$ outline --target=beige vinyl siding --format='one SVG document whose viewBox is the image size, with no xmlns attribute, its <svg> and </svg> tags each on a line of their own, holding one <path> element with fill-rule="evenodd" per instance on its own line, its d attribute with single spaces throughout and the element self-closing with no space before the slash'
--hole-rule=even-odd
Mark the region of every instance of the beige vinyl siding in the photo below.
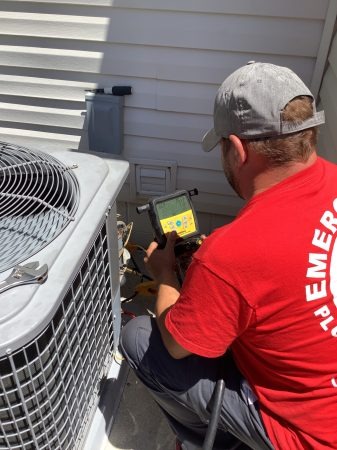
<svg viewBox="0 0 337 450">
<path fill-rule="evenodd" d="M 330 160 L 337 163 L 337 82 L 337 35 L 335 35 L 328 59 L 327 69 L 326 70 L 319 95 L 320 101 L 319 108 L 324 109 L 326 118 L 326 122 L 324 126 L 321 127 L 321 131 L 319 137 L 319 152 L 324 156 Z"/>
<path fill-rule="evenodd" d="M 78 6 L 76 5 L 89 6 L 95 8 L 99 6 L 113 7 L 122 7 L 130 9 L 187 12 L 195 12 L 229 14 L 236 14 L 253 15 L 261 16 L 261 10 L 264 16 L 269 16 L 300 18 L 325 19 L 326 15 L 327 2 L 317 2 L 310 0 L 305 3 L 301 0 L 284 0 L 281 2 L 277 2 L 265 0 L 226 0 L 226 3 L 222 0 L 192 0 L 170 0 L 170 2 L 164 2 L 160 0 L 48 0 L 36 0 L 32 2 L 31 0 L 21 0 L 21 3 L 26 3 L 25 11 L 31 11 L 35 4 L 40 4 L 39 9 L 48 8 L 50 4 Z M 3 10 L 7 10 L 5 4 Z"/>
<path fill-rule="evenodd" d="M 85 125 L 85 90 L 122 84 L 133 86 L 133 95 L 125 97 L 124 123 L 125 129 L 123 157 L 127 159 L 170 160 L 177 162 L 177 188 L 199 188 L 200 195 L 194 199 L 198 210 L 205 213 L 202 220 L 213 226 L 218 221 L 217 214 L 234 215 L 241 205 L 222 175 L 217 150 L 207 155 L 201 151 L 200 142 L 203 133 L 211 126 L 214 95 L 218 86 L 229 73 L 250 60 L 266 61 L 291 67 L 310 85 L 319 85 L 331 33 L 331 17 L 335 18 L 336 0 L 286 0 L 281 2 L 266 0 L 173 0 L 66 0 L 34 1 L 22 0 L 18 1 L 0 1 L 0 126 L 1 140 L 47 150 L 49 146 L 73 149 L 87 149 Z M 126 183 L 121 195 L 121 201 L 135 202 Z"/>
</svg>

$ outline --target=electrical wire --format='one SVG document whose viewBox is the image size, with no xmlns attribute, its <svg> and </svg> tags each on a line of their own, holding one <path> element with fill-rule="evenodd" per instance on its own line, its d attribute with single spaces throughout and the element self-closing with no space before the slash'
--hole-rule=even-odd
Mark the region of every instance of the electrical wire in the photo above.
<svg viewBox="0 0 337 450">
<path fill-rule="evenodd" d="M 126 245 L 127 251 L 128 249 L 131 253 L 135 248 L 141 250 L 145 253 L 146 253 L 146 249 L 142 246 L 138 244 L 133 243 L 129 243 Z"/>
<path fill-rule="evenodd" d="M 126 238 L 123 241 L 124 248 L 125 247 L 126 247 L 129 241 L 133 227 L 133 222 L 130 222 L 130 223 L 126 225 L 125 230 L 126 234 Z"/>
<path fill-rule="evenodd" d="M 132 254 L 130 254 L 131 260 L 136 270 L 141 277 L 142 279 L 146 279 L 150 281 L 153 281 L 153 279 L 147 275 L 142 272 L 139 267 L 139 266 L 136 261 Z"/>
<path fill-rule="evenodd" d="M 126 267 L 124 269 L 125 274 L 126 273 L 128 273 L 139 276 L 141 279 L 145 279 L 144 278 L 150 281 L 153 281 L 153 279 L 145 274 L 139 271 L 140 270 L 133 269 Z"/>
</svg>

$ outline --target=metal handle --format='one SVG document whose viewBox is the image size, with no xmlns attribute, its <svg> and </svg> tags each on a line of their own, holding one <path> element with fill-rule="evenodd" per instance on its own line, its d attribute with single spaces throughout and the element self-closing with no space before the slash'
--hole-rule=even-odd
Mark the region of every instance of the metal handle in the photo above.
<svg viewBox="0 0 337 450">
<path fill-rule="evenodd" d="M 140 214 L 144 212 L 149 210 L 150 206 L 151 205 L 148 204 L 144 205 L 136 207 L 136 210 L 138 214 Z"/>
</svg>

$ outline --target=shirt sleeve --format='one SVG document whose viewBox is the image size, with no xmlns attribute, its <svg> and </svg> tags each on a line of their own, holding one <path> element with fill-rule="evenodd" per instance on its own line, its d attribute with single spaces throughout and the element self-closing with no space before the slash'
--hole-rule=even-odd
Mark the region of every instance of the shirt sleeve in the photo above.
<svg viewBox="0 0 337 450">
<path fill-rule="evenodd" d="M 234 340 L 244 332 L 255 319 L 255 314 L 253 309 L 233 286 L 207 268 L 201 261 L 194 259 L 187 272 L 179 298 L 167 314 L 165 324 L 168 330 L 175 340 L 184 348 L 190 352 L 205 357 L 217 357 L 225 353 L 227 349 Z"/>
</svg>

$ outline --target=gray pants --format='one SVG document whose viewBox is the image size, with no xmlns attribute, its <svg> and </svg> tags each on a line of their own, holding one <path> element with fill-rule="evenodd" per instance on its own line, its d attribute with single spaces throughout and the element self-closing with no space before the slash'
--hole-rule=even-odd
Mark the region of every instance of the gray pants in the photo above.
<svg viewBox="0 0 337 450">
<path fill-rule="evenodd" d="M 201 449 L 211 414 L 214 401 L 214 390 L 217 379 L 221 376 L 225 379 L 225 390 L 218 430 L 213 450 L 236 449 L 254 449 L 259 450 L 274 449 L 266 434 L 260 416 L 257 402 L 252 403 L 247 400 L 242 384 L 243 378 L 231 357 L 230 353 L 220 358 L 204 358 L 194 355 L 178 360 L 173 359 L 169 354 L 164 346 L 155 320 L 147 316 L 141 316 L 129 321 L 122 331 L 120 349 L 127 361 L 138 377 L 145 385 L 166 416 L 174 432 L 185 450 L 192 450 Z"/>
</svg>

